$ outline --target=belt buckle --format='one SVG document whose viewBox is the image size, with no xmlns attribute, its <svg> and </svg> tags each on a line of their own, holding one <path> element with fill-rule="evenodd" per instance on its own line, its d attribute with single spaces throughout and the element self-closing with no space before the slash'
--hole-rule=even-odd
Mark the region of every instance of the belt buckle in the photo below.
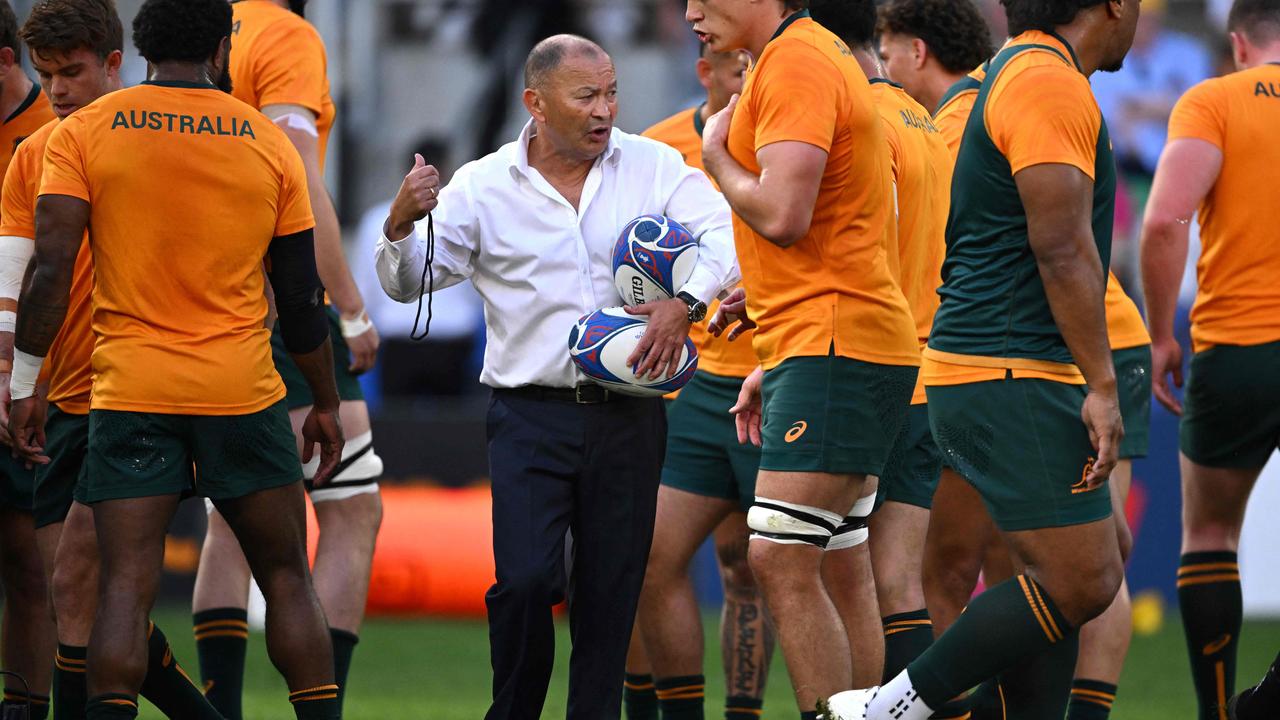
<svg viewBox="0 0 1280 720">
<path fill-rule="evenodd" d="M 575 403 L 580 404 L 598 404 L 609 401 L 609 391 L 597 385 L 585 384 L 575 385 Z M 589 392 L 584 395 L 584 388 Z"/>
</svg>

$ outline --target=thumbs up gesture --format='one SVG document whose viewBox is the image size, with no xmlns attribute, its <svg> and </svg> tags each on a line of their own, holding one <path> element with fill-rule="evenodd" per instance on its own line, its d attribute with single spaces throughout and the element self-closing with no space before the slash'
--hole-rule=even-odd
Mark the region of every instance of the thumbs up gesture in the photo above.
<svg viewBox="0 0 1280 720">
<path fill-rule="evenodd" d="M 386 228 L 388 240 L 398 241 L 412 232 L 414 223 L 422 219 L 437 206 L 440 186 L 440 174 L 434 166 L 428 165 L 420 154 L 415 154 L 414 166 L 405 177 L 400 189 L 392 204 Z"/>
</svg>

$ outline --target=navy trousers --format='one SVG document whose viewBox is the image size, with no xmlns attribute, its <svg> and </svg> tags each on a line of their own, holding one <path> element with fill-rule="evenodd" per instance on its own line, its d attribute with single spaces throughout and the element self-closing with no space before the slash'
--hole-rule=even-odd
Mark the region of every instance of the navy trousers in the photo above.
<svg viewBox="0 0 1280 720">
<path fill-rule="evenodd" d="M 493 543 L 497 583 L 486 593 L 493 674 L 493 701 L 486 720 L 537 719 L 541 717 L 555 656 L 552 607 L 568 597 L 571 641 L 567 719 L 572 720 L 619 718 L 626 654 L 653 533 L 657 490 L 666 442 L 665 410 L 660 399 L 617 398 L 607 403 L 588 405 L 533 399 L 496 390 L 488 412 L 488 445 L 493 497 Z M 566 568 L 565 539 L 567 529 L 573 532 L 572 584 Z"/>
</svg>

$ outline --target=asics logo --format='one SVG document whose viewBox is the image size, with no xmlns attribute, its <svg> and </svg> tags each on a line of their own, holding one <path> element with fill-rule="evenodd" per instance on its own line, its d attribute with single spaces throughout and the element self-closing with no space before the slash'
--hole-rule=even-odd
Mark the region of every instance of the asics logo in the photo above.
<svg viewBox="0 0 1280 720">
<path fill-rule="evenodd" d="M 801 420 L 796 422 L 791 428 L 789 428 L 784 437 L 785 442 L 790 443 L 794 442 L 800 438 L 806 431 L 808 426 L 806 421 Z"/>
<path fill-rule="evenodd" d="M 1232 634 L 1224 634 L 1216 640 L 1210 643 L 1206 644 L 1202 650 L 1203 655 L 1208 656 L 1214 655 L 1223 649 L 1232 641 Z"/>
</svg>

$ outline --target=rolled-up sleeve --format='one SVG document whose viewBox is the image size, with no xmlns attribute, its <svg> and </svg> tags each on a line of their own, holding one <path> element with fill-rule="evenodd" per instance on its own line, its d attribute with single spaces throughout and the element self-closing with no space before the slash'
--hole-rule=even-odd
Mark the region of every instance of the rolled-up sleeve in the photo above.
<svg viewBox="0 0 1280 720">
<path fill-rule="evenodd" d="M 454 181 L 440 191 L 438 206 L 432 214 L 435 241 L 430 270 L 431 287 L 438 289 L 449 287 L 469 278 L 474 271 L 473 262 L 478 244 L 477 221 L 465 178 L 455 176 Z M 413 232 L 399 241 L 392 241 L 385 235 L 385 221 L 375 251 L 375 266 L 380 285 L 390 298 L 403 303 L 415 302 L 424 291 L 424 270 L 427 263 L 428 218 L 416 223 Z"/>
<path fill-rule="evenodd" d="M 663 180 L 662 190 L 666 196 L 664 214 L 681 222 L 700 242 L 697 262 L 688 281 L 680 290 L 708 303 L 739 283 L 740 275 L 733 238 L 731 210 L 722 195 L 711 183 L 702 171 L 685 164 L 674 150 L 667 149 L 672 158 L 663 158 L 663 167 L 658 176 Z"/>
</svg>

